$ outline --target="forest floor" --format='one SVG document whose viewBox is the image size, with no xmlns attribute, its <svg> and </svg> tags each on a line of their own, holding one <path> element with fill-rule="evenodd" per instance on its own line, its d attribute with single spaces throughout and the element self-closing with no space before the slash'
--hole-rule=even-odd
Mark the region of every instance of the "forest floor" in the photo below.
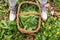
<svg viewBox="0 0 60 40">
<path fill-rule="evenodd" d="M 57 9 L 54 4 L 55 3 L 47 3 L 46 7 L 47 6 L 48 6 L 47 9 L 48 18 L 45 23 L 42 19 L 41 25 L 41 29 L 36 33 L 31 36 L 32 38 L 32 40 L 34 36 L 34 40 L 60 40 L 60 15 L 59 17 L 60 13 L 60 9 Z M 9 13 L 10 9 L 9 8 L 8 1 L 7 0 L 5 1 L 0 1 L 0 40 L 28 40 L 28 39 L 30 36 L 31 35 L 25 34 L 20 33 L 17 29 L 16 21 L 10 21 L 9 18 Z M 29 6 L 27 9 L 27 10 L 23 10 L 26 11 L 28 10 L 29 12 L 30 11 L 29 7 L 30 8 Z M 53 15 L 54 14 L 50 12 L 54 11 L 55 14 Z M 32 5 L 31 7 L 33 8 Z M 33 10 L 32 8 L 31 10 Z M 19 3 L 19 2 L 18 1 L 18 3 Z M 36 11 L 36 10 L 35 9 L 35 11 Z M 33 28 L 33 27 L 32 26 L 32 28 Z"/>
</svg>

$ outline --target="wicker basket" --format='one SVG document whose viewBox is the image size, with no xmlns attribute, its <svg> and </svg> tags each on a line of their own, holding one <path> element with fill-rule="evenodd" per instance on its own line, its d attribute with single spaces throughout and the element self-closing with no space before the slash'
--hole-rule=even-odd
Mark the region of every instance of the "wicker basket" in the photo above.
<svg viewBox="0 0 60 40">
<path fill-rule="evenodd" d="M 38 32 L 39 28 L 40 29 L 41 17 L 40 12 L 39 13 L 35 12 L 19 12 L 22 5 L 26 3 L 28 4 L 32 4 L 37 6 L 39 8 L 39 12 L 40 10 L 40 5 L 34 2 L 26 1 L 22 2 L 21 2 L 18 7 L 17 15 L 16 24 L 17 22 L 17 27 L 19 31 L 19 32 L 27 34 L 32 34 Z M 38 16 L 38 26 L 36 30 L 26 30 L 22 29 L 20 25 L 19 24 L 19 18 L 20 14 L 34 14 Z"/>
</svg>

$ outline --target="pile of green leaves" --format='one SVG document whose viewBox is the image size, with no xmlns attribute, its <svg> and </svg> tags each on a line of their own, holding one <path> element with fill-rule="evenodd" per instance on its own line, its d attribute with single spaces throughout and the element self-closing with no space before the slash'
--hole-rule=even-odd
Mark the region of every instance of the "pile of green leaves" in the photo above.
<svg viewBox="0 0 60 40">
<path fill-rule="evenodd" d="M 20 21 L 19 19 L 20 23 L 20 24 L 22 27 L 23 28 L 27 30 L 29 30 L 36 29 L 38 24 L 38 16 L 33 14 L 20 14 L 20 19 L 19 17 Z M 20 11 L 21 11 L 25 12 L 23 11 L 28 12 L 36 12 L 36 9 L 38 11 L 40 10 L 36 7 L 38 6 L 28 4 L 24 4 L 24 6 L 23 4 Z"/>
<path fill-rule="evenodd" d="M 29 30 L 36 29 L 38 24 L 38 16 L 30 14 L 29 15 L 27 14 L 23 15 L 21 15 L 20 18 L 19 22 L 20 20 L 20 25 L 23 25 L 21 27 L 27 30 Z"/>
<path fill-rule="evenodd" d="M 57 8 L 60 9 L 60 0 L 53 0 Z"/>
</svg>

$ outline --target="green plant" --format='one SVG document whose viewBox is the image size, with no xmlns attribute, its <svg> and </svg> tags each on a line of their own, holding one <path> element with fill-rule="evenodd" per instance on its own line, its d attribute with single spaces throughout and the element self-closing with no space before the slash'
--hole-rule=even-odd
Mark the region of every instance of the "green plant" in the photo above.
<svg viewBox="0 0 60 40">
<path fill-rule="evenodd" d="M 20 19 L 19 17 L 20 21 L 19 19 L 20 23 L 20 24 L 24 29 L 29 30 L 36 29 L 37 28 L 38 20 L 38 16 L 33 14 L 20 14 Z M 38 12 L 39 9 L 34 5 L 25 4 L 23 5 L 22 6 L 20 11 L 29 12 L 36 12 L 36 9 Z M 32 8 L 33 8 L 33 9 L 32 10 Z"/>
<path fill-rule="evenodd" d="M 36 29 L 37 28 L 38 20 L 38 16 L 30 14 L 28 15 L 24 14 L 26 15 L 21 15 L 20 18 L 19 22 L 20 20 L 20 26 L 21 24 L 23 28 L 27 30 L 28 29 L 29 30 Z"/>
<path fill-rule="evenodd" d="M 53 0 L 56 6 L 56 7 L 60 9 L 60 0 Z"/>
</svg>

